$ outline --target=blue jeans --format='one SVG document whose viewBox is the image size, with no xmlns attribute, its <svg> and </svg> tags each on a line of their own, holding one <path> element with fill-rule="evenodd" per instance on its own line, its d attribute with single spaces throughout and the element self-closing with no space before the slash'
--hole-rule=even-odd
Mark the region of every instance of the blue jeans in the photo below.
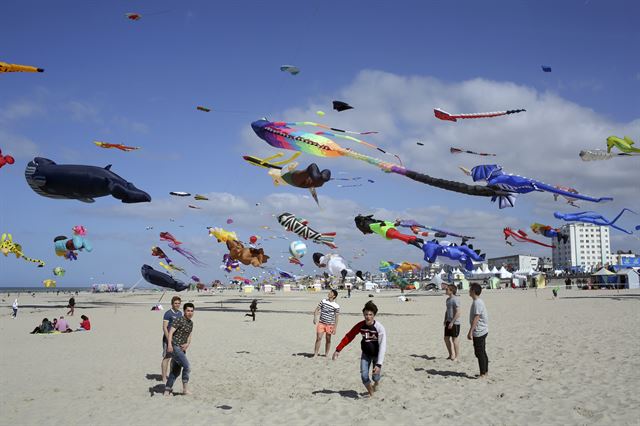
<svg viewBox="0 0 640 426">
<path fill-rule="evenodd" d="M 188 383 L 190 370 L 190 365 L 185 353 L 179 345 L 173 345 L 173 352 L 171 364 L 170 373 L 166 385 L 166 389 L 171 390 L 176 379 L 182 370 L 182 383 Z"/>
<path fill-rule="evenodd" d="M 377 359 L 370 356 L 362 352 L 360 363 L 361 376 L 362 382 L 366 387 L 371 381 L 369 377 L 369 372 L 372 367 L 375 367 L 375 362 Z M 372 377 L 374 382 L 378 382 L 382 379 L 380 374 L 374 374 Z"/>
</svg>

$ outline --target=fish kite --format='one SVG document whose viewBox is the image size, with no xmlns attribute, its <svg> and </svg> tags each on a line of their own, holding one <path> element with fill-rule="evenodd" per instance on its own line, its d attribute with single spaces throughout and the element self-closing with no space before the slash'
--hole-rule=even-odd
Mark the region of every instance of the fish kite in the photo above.
<svg viewBox="0 0 640 426">
<path fill-rule="evenodd" d="M 12 234 L 7 233 L 3 233 L 0 240 L 0 251 L 6 258 L 10 253 L 13 254 L 18 258 L 21 258 L 29 262 L 37 263 L 39 267 L 44 267 L 46 263 L 41 260 L 28 257 L 24 255 L 21 244 L 17 243 L 12 240 Z"/>
<path fill-rule="evenodd" d="M 237 241 L 238 239 L 236 233 L 227 231 L 222 228 L 214 227 L 208 227 L 209 232 L 209 236 L 212 236 L 216 238 L 218 242 Z"/>
<path fill-rule="evenodd" d="M 446 230 L 439 229 L 434 227 L 426 226 L 419 223 L 414 220 L 410 220 L 396 219 L 394 226 L 409 227 L 414 234 L 424 236 L 428 236 L 428 233 L 420 233 L 419 229 L 424 229 L 428 230 L 433 231 L 436 238 L 444 238 L 450 236 L 461 238 L 463 244 L 468 240 L 476 238 L 472 236 L 467 236 L 456 233 Z"/>
<path fill-rule="evenodd" d="M 575 213 L 568 213 L 554 212 L 554 216 L 558 219 L 560 219 L 571 222 L 572 221 L 582 222 L 594 224 L 600 226 L 609 226 L 627 234 L 632 234 L 633 232 L 614 225 L 617 220 L 627 211 L 636 214 L 638 214 L 632 210 L 624 207 L 621 212 L 612 220 L 609 220 L 603 216 L 592 211 L 588 211 Z"/>
<path fill-rule="evenodd" d="M 125 152 L 129 152 L 131 151 L 140 149 L 140 147 L 124 146 L 126 145 L 121 144 L 117 144 L 109 143 L 98 141 L 94 141 L 94 144 L 99 147 L 107 149 L 115 148 Z"/>
<path fill-rule="evenodd" d="M 281 71 L 290 73 L 292 75 L 297 75 L 300 71 L 301 70 L 297 67 L 292 65 L 282 65 L 280 68 Z"/>
<path fill-rule="evenodd" d="M 203 106 L 197 106 L 196 109 L 204 112 L 209 112 L 212 110 L 208 108 Z"/>
<path fill-rule="evenodd" d="M 339 112 L 341 112 L 347 110 L 353 109 L 354 107 L 345 102 L 339 101 L 334 101 L 332 102 L 333 106 L 333 109 Z"/>
<path fill-rule="evenodd" d="M 188 289 L 189 285 L 186 284 L 181 281 L 175 279 L 171 276 L 167 274 L 155 270 L 150 266 L 145 264 L 141 268 L 141 273 L 143 278 L 148 282 L 154 285 L 162 287 L 171 289 L 179 292 Z"/>
<path fill-rule="evenodd" d="M 500 200 L 500 208 L 513 207 L 515 199 L 515 193 L 526 193 L 536 190 L 545 190 L 563 195 L 573 196 L 552 187 L 530 179 L 503 174 L 500 167 L 495 165 L 477 166 L 474 170 L 478 169 L 487 170 L 492 167 L 495 171 L 490 174 L 489 185 L 468 185 L 464 183 L 437 178 L 408 169 L 402 166 L 388 162 L 344 148 L 325 135 L 353 140 L 385 152 L 379 148 L 358 139 L 343 135 L 336 135 L 325 132 L 311 133 L 299 131 L 289 126 L 309 123 L 272 122 L 265 120 L 259 120 L 250 124 L 258 137 L 277 148 L 299 151 L 322 157 L 336 157 L 341 156 L 353 158 L 373 165 L 389 173 L 395 173 L 425 184 L 447 190 L 475 196 L 491 197 L 493 201 Z M 604 198 L 596 199 L 577 194 L 576 198 L 597 202 L 610 200 L 610 198 Z M 473 176 L 483 176 L 479 172 Z M 473 172 L 465 171 L 470 174 Z"/>
<path fill-rule="evenodd" d="M 204 200 L 208 200 L 210 199 L 206 197 L 206 196 L 198 194 L 197 193 L 194 197 L 195 200 L 199 200 L 200 201 Z"/>
<path fill-rule="evenodd" d="M 0 73 L 9 72 L 37 72 L 41 73 L 44 72 L 44 69 L 32 66 L 15 64 L 12 64 L 4 62 L 0 62 Z"/>
<path fill-rule="evenodd" d="M 59 165 L 51 160 L 41 157 L 37 157 L 27 164 L 25 171 L 26 181 L 33 191 L 42 196 L 57 199 L 75 199 L 87 203 L 93 203 L 95 198 L 111 195 L 125 203 L 151 202 L 151 197 L 147 193 L 139 189 L 132 183 L 125 180 L 111 171 L 111 164 L 103 168 L 86 165 Z"/>
<path fill-rule="evenodd" d="M 459 119 L 466 119 L 487 118 L 503 116 L 523 112 L 527 111 L 524 109 L 520 109 L 503 111 L 489 112 L 480 113 L 462 114 L 451 114 L 441 109 L 435 108 L 434 113 L 435 117 L 441 120 L 455 122 Z"/>
<path fill-rule="evenodd" d="M 15 160 L 14 157 L 13 157 L 9 155 L 2 155 L 2 151 L 0 149 L 0 168 L 1 168 L 6 165 L 9 165 L 14 164 Z"/>
<path fill-rule="evenodd" d="M 540 245 L 546 247 L 551 248 L 555 248 L 555 246 L 546 244 L 529 238 L 527 234 L 522 230 L 514 231 L 510 228 L 507 227 L 503 229 L 505 240 L 507 242 L 509 237 L 510 237 L 519 242 L 528 242 Z"/>
<path fill-rule="evenodd" d="M 541 67 L 543 72 L 548 72 L 546 73 L 552 72 L 552 68 L 549 66 L 542 65 Z"/>
<path fill-rule="evenodd" d="M 187 192 L 177 191 L 171 191 L 169 194 L 174 196 L 183 197 L 191 196 L 191 194 Z"/>
<path fill-rule="evenodd" d="M 569 235 L 563 232 L 557 228 L 553 228 L 550 226 L 537 223 L 533 223 L 530 227 L 533 232 L 544 236 L 552 239 L 557 238 L 558 241 L 561 241 L 566 244 L 569 238 Z"/>
<path fill-rule="evenodd" d="M 496 156 L 496 154 L 488 153 L 480 153 L 472 151 L 462 149 L 453 147 L 450 147 L 450 152 L 453 154 L 457 154 L 464 153 L 476 155 L 481 156 Z"/>
<path fill-rule="evenodd" d="M 285 212 L 278 216 L 278 222 L 289 231 L 295 233 L 304 239 L 308 239 L 318 244 L 324 244 L 333 249 L 337 248 L 333 241 L 334 241 L 336 234 L 335 232 L 323 233 L 318 232 L 309 227 L 307 221 L 296 218 L 293 214 Z"/>
<path fill-rule="evenodd" d="M 170 233 L 165 231 L 166 232 L 160 232 L 159 234 L 160 240 L 165 241 L 171 242 L 176 245 L 179 245 L 183 243 L 179 241 Z"/>
</svg>

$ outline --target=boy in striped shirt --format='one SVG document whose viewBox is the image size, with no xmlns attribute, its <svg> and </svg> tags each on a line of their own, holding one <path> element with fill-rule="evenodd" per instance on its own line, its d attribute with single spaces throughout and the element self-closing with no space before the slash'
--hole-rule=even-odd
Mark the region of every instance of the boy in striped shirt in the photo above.
<svg viewBox="0 0 640 426">
<path fill-rule="evenodd" d="M 321 342 L 323 335 L 325 335 L 325 357 L 329 353 L 331 344 L 331 336 L 336 333 L 338 322 L 340 309 L 339 305 L 335 302 L 338 294 L 337 290 L 331 289 L 328 294 L 328 298 L 321 301 L 318 305 L 314 312 L 314 316 L 313 323 L 316 324 L 316 338 L 314 352 L 314 357 L 318 356 Z M 320 318 L 318 323 L 318 314 L 320 314 Z"/>
</svg>

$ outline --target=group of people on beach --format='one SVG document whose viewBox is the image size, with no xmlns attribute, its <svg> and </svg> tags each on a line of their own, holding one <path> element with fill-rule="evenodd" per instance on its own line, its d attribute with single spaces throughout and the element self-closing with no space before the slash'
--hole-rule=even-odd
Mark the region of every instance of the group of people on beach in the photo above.
<svg viewBox="0 0 640 426">
<path fill-rule="evenodd" d="M 162 326 L 163 330 L 163 357 L 161 365 L 162 381 L 166 382 L 164 396 L 173 395 L 173 386 L 178 376 L 181 375 L 184 395 L 191 394 L 188 388 L 190 364 L 186 354 L 191 342 L 193 327 L 193 317 L 195 308 L 193 303 L 185 303 L 180 311 L 181 298 L 175 295 L 171 300 L 171 309 L 164 314 Z M 375 318 L 379 310 L 373 301 L 368 301 L 362 309 L 363 319 L 354 325 L 340 341 L 332 355 L 332 360 L 337 360 L 342 350 L 359 335 L 362 335 L 360 369 L 362 383 L 372 397 L 380 383 L 387 343 L 387 335 L 384 326 Z M 470 328 L 466 337 L 472 341 L 480 372 L 479 378 L 487 378 L 489 361 L 486 351 L 486 339 L 488 335 L 488 314 L 486 306 L 481 298 L 482 288 L 479 284 L 470 284 L 469 295 L 473 301 L 469 313 Z M 331 288 L 326 298 L 321 300 L 313 313 L 313 322 L 316 327 L 316 337 L 313 356 L 318 357 L 323 336 L 325 340 L 325 357 L 330 353 L 332 335 L 336 334 L 339 319 L 340 307 L 336 302 L 338 291 Z M 446 290 L 446 307 L 444 319 L 444 340 L 449 355 L 447 359 L 454 361 L 459 360 L 459 338 L 461 321 L 461 305 L 455 285 L 447 285 Z M 256 299 L 251 305 L 252 316 L 255 322 Z"/>
<path fill-rule="evenodd" d="M 52 322 L 47 318 L 43 319 L 40 325 L 36 326 L 30 334 L 43 334 L 59 332 L 62 333 L 69 333 L 74 331 L 64 317 L 63 315 L 58 318 L 54 318 Z M 81 317 L 81 321 L 79 327 L 75 331 L 87 331 L 91 330 L 91 326 L 90 319 L 84 313 Z M 72 296 L 69 300 L 67 307 L 68 309 L 66 315 L 73 316 L 75 312 L 75 297 Z M 17 314 L 17 305 L 14 309 L 14 318 Z"/>
</svg>

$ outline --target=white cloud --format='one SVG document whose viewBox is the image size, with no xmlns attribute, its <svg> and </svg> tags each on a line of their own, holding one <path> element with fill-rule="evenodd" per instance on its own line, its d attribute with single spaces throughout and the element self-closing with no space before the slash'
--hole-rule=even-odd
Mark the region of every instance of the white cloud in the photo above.
<svg viewBox="0 0 640 426">
<path fill-rule="evenodd" d="M 43 108 L 41 104 L 35 101 L 21 100 L 11 102 L 11 103 L 3 108 L 0 112 L 0 124 L 5 124 L 5 125 L 18 120 L 31 117 L 43 113 Z"/>
<path fill-rule="evenodd" d="M 12 134 L 0 129 L 0 149 L 2 149 L 4 155 L 10 155 L 16 158 L 32 158 L 38 155 L 40 149 L 37 144 L 27 137 L 20 135 Z"/>
<path fill-rule="evenodd" d="M 99 111 L 96 107 L 85 102 L 80 101 L 76 100 L 72 100 L 64 103 L 64 109 L 69 113 L 72 120 L 80 122 L 97 123 L 97 124 L 102 123 L 102 119 L 99 116 Z"/>
</svg>

